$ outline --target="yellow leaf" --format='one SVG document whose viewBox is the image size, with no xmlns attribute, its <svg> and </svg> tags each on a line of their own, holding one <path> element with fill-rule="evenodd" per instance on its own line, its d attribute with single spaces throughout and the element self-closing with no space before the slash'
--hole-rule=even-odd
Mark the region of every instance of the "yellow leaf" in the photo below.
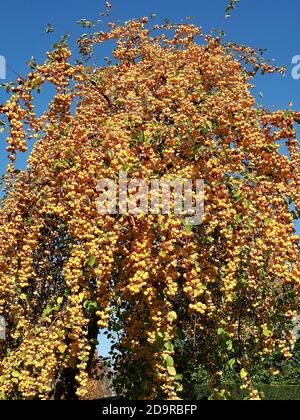
<svg viewBox="0 0 300 420">
<path fill-rule="evenodd" d="M 175 368 L 173 367 L 168 367 L 168 369 L 167 369 L 169 374 L 172 376 L 176 376 L 177 373 Z"/>
<path fill-rule="evenodd" d="M 246 379 L 248 375 L 248 372 L 243 368 L 240 373 L 240 376 L 242 380 Z"/>
<path fill-rule="evenodd" d="M 263 333 L 265 337 L 269 337 L 272 333 L 268 328 L 264 328 L 263 331 Z"/>
<path fill-rule="evenodd" d="M 177 313 L 174 311 L 172 311 L 168 313 L 168 319 L 171 321 L 175 321 L 177 318 Z"/>
<path fill-rule="evenodd" d="M 14 378 L 18 378 L 20 375 L 20 374 L 18 371 L 14 371 L 13 370 L 12 375 Z"/>
<path fill-rule="evenodd" d="M 58 348 L 58 349 L 62 354 L 66 352 L 67 348 L 67 346 L 65 345 L 60 345 Z"/>
</svg>

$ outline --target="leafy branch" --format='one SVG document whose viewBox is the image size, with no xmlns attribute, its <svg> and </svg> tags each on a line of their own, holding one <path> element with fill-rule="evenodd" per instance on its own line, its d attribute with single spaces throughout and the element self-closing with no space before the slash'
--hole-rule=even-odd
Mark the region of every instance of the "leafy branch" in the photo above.
<svg viewBox="0 0 300 420">
<path fill-rule="evenodd" d="M 240 0 L 229 0 L 229 3 L 225 10 L 225 19 L 226 19 L 230 18 L 231 14 L 232 11 L 235 10 L 236 6 L 236 4 L 240 2 Z"/>
</svg>

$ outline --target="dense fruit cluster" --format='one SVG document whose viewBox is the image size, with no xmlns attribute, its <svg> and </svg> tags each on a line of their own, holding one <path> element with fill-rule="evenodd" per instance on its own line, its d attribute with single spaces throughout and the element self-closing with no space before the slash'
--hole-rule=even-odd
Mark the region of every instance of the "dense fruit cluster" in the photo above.
<svg viewBox="0 0 300 420">
<path fill-rule="evenodd" d="M 10 128 L 7 148 L 11 160 L 6 177 L 7 195 L 0 212 L 0 312 L 7 320 L 7 340 L 0 349 L 0 394 L 2 398 L 48 399 L 53 397 L 66 372 L 72 371 L 77 384 L 77 397 L 85 395 L 91 359 L 99 329 L 110 328 L 117 337 L 114 358 L 120 391 L 131 397 L 177 399 L 182 389 L 180 372 L 176 372 L 176 339 L 182 332 L 192 335 L 203 347 L 204 363 L 218 381 L 226 364 L 240 372 L 243 388 L 249 388 L 250 399 L 260 398 L 251 383 L 251 364 L 254 359 L 262 359 L 279 349 L 286 358 L 290 357 L 295 340 L 289 331 L 294 317 L 299 309 L 299 239 L 295 233 L 293 215 L 300 213 L 300 161 L 299 144 L 295 137 L 294 122 L 300 118 L 295 112 L 258 110 L 251 92 L 251 78 L 257 71 L 274 72 L 253 49 L 222 44 L 221 39 L 202 35 L 200 29 L 192 25 L 161 25 L 148 30 L 148 18 L 110 26 L 111 30 L 80 38 L 81 53 L 91 53 L 94 45 L 113 40 L 118 44 L 113 54 L 117 64 L 95 68 L 69 62 L 71 53 L 65 45 L 58 46 L 45 63 L 39 66 L 15 87 L 11 98 L 1 110 L 8 120 Z M 127 171 L 129 177 L 147 179 L 158 178 L 205 179 L 205 217 L 202 225 L 196 227 L 186 226 L 177 215 L 100 215 L 97 211 L 97 182 L 104 178 L 115 179 L 120 171 Z M 52 84 L 57 92 L 42 117 L 35 114 L 34 91 L 46 83 Z M 37 139 L 29 159 L 27 170 L 15 175 L 14 164 L 18 151 L 25 152 L 31 139 Z M 282 144 L 287 145 L 288 155 L 283 155 L 279 149 Z M 223 392 L 216 389 L 216 398 Z"/>
</svg>

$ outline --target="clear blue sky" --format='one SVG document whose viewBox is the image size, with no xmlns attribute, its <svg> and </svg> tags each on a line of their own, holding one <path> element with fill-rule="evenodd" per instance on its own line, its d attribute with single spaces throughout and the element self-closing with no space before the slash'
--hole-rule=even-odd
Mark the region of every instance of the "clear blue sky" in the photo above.
<svg viewBox="0 0 300 420">
<path fill-rule="evenodd" d="M 258 101 L 269 107 L 275 106 L 281 108 L 286 108 L 289 101 L 294 101 L 294 108 L 300 110 L 300 80 L 296 81 L 291 78 L 292 57 L 300 54 L 299 20 L 300 12 L 300 0 L 286 0 L 282 2 L 277 0 L 242 0 L 230 20 L 226 22 L 225 29 L 228 39 L 251 46 L 255 46 L 268 49 L 267 57 L 274 58 L 279 65 L 288 66 L 288 71 L 286 77 L 274 76 L 267 76 L 257 82 L 256 92 L 263 92 L 265 98 Z M 75 40 L 80 34 L 82 29 L 74 23 L 83 17 L 92 20 L 99 18 L 99 13 L 104 10 L 104 1 L 94 0 L 83 1 L 73 0 L 14 0 L 2 2 L 1 6 L 0 43 L 0 55 L 5 57 L 9 66 L 22 75 L 28 71 L 26 64 L 33 55 L 39 63 L 45 58 L 45 51 L 50 50 L 53 43 L 66 33 L 70 33 Z M 224 10 L 228 0 L 113 0 L 112 17 L 127 20 L 134 17 L 146 16 L 153 12 L 161 18 L 168 18 L 172 21 L 179 21 L 188 16 L 194 16 L 196 23 L 202 26 L 204 31 L 208 32 L 212 27 L 219 27 L 223 24 Z M 0 135 L 0 173 L 4 172 L 6 166 L 5 135 Z M 49 21 L 55 28 L 55 32 L 49 35 L 44 32 Z M 15 76 L 11 71 L 7 69 L 7 81 L 15 80 Z M 42 109 L 45 104 L 41 94 L 38 104 L 38 108 Z M 19 160 L 19 166 L 24 168 L 25 158 Z M 0 92 L 0 102 L 4 101 L 4 95 Z"/>
</svg>

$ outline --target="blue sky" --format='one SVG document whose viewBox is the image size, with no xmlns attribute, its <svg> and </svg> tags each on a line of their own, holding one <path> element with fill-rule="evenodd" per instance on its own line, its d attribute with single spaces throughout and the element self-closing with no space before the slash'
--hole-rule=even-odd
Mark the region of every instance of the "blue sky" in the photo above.
<svg viewBox="0 0 300 420">
<path fill-rule="evenodd" d="M 278 75 L 268 76 L 257 81 L 256 93 L 260 92 L 264 93 L 264 98 L 258 101 L 269 107 L 286 108 L 289 101 L 293 101 L 295 109 L 300 110 L 300 80 L 296 81 L 291 77 L 292 63 L 292 57 L 300 54 L 299 20 L 300 12 L 300 0 L 287 0 L 283 2 L 271 0 L 241 0 L 231 19 L 227 21 L 224 28 L 227 34 L 227 38 L 236 42 L 268 49 L 267 56 L 275 59 L 277 64 L 289 67 L 285 78 Z M 96 20 L 104 9 L 104 1 L 94 0 L 83 1 L 73 0 L 52 0 L 51 2 L 43 0 L 14 0 L 1 2 L 0 10 L 1 14 L 0 35 L 0 55 L 4 56 L 8 65 L 21 75 L 25 75 L 28 70 L 26 64 L 33 55 L 39 63 L 44 59 L 46 51 L 50 50 L 52 45 L 64 34 L 70 33 L 75 40 L 81 33 L 81 28 L 74 23 L 81 18 Z M 229 0 L 187 0 L 183 1 L 175 0 L 113 0 L 112 17 L 127 20 L 134 17 L 140 17 L 155 13 L 161 18 L 168 18 L 173 22 L 178 22 L 188 16 L 195 16 L 195 23 L 202 26 L 204 31 L 208 32 L 213 27 L 220 27 L 224 20 L 224 9 Z M 0 173 L 4 172 L 6 165 L 5 136 L 0 134 Z M 46 34 L 45 29 L 49 22 L 54 26 L 55 31 L 52 35 Z M 7 68 L 7 81 L 15 80 L 15 74 Z M 45 104 L 42 94 L 38 99 L 37 107 L 41 110 Z M 21 168 L 25 166 L 25 157 L 19 160 L 18 164 Z M 4 99 L 4 95 L 0 92 L 0 104 Z M 108 51 L 102 53 L 107 56 Z"/>
</svg>

